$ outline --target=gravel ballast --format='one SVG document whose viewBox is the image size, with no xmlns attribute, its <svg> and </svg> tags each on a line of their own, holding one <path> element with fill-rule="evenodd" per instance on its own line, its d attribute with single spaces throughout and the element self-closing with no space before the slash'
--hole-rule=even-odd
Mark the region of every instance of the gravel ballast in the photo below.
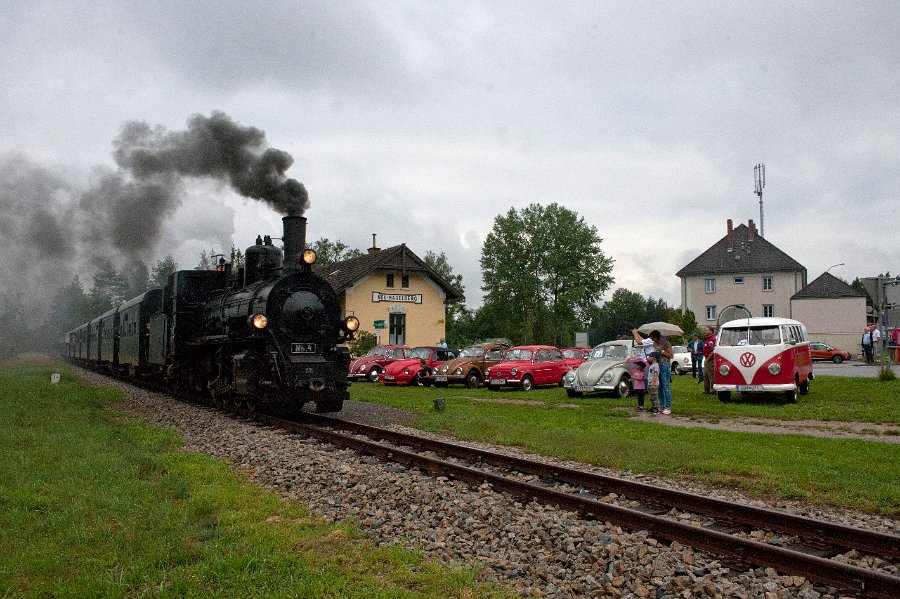
<svg viewBox="0 0 900 599">
<path fill-rule="evenodd" d="M 140 389 L 82 370 L 84 379 L 95 385 L 120 387 L 125 396 L 123 409 L 151 424 L 176 430 L 184 440 L 184 449 L 223 459 L 252 473 L 254 481 L 301 502 L 330 522 L 351 519 L 370 534 L 376 544 L 405 546 L 423 551 L 427 557 L 447 563 L 481 566 L 483 580 L 498 582 L 519 593 L 555 597 L 582 596 L 611 597 L 692 597 L 837 598 L 834 590 L 799 577 L 780 575 L 768 567 L 739 572 L 725 566 L 719 558 L 680 544 L 657 541 L 645 531 L 627 531 L 608 523 L 583 520 L 570 512 L 533 503 L 522 503 L 485 485 L 478 488 L 330 446 L 314 440 L 254 425 L 204 407 L 182 403 L 161 394 Z M 834 509 L 825 509 L 792 502 L 781 502 L 770 507 L 851 526 L 864 526 L 898 535 L 898 525 L 893 519 Z M 346 402 L 343 417 L 370 424 L 404 429 L 409 416 L 400 410 L 358 402 Z M 765 505 L 731 491 L 600 469 L 594 471 L 755 505 Z M 478 443 L 463 444 L 522 456 L 514 450 Z M 584 469 L 585 465 L 540 458 L 547 461 Z M 675 515 L 690 520 L 690 515 Z"/>
</svg>

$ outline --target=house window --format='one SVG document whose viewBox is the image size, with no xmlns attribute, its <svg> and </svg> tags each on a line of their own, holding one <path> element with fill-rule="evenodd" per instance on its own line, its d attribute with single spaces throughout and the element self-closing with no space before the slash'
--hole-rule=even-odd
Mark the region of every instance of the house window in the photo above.
<svg viewBox="0 0 900 599">
<path fill-rule="evenodd" d="M 762 307 L 762 317 L 774 317 L 774 304 L 764 304 Z"/>
<path fill-rule="evenodd" d="M 743 276 L 733 277 L 733 283 L 737 285 L 745 283 L 744 282 L 744 278 Z"/>
<path fill-rule="evenodd" d="M 715 320 L 717 316 L 716 309 L 716 305 L 707 305 L 706 308 L 706 320 Z"/>
<path fill-rule="evenodd" d="M 773 291 L 773 281 L 771 276 L 766 276 L 762 278 L 762 291 Z"/>
<path fill-rule="evenodd" d="M 407 274 L 403 274 L 401 280 L 401 288 L 405 289 L 409 289 L 409 275 Z"/>
<path fill-rule="evenodd" d="M 716 278 L 704 278 L 705 290 L 706 293 L 715 293 L 716 289 Z"/>
<path fill-rule="evenodd" d="M 389 288 L 394 288 L 394 273 L 390 273 L 386 275 L 386 287 Z"/>
</svg>

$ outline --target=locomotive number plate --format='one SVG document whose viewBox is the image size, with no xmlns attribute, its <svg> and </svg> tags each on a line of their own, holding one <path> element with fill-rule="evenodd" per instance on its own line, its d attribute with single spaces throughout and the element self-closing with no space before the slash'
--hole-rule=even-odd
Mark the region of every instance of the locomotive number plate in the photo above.
<svg viewBox="0 0 900 599">
<path fill-rule="evenodd" d="M 316 353 L 316 343 L 291 343 L 291 353 L 295 354 L 312 353 Z"/>
</svg>

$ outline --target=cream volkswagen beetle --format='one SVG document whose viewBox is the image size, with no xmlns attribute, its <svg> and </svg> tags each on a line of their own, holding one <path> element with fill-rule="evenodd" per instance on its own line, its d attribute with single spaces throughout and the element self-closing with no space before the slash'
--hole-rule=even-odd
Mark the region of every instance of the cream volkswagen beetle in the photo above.
<svg viewBox="0 0 900 599">
<path fill-rule="evenodd" d="M 630 375 L 624 362 L 630 357 L 635 356 L 643 357 L 643 348 L 635 345 L 632 340 L 618 340 L 602 343 L 594 347 L 591 351 L 590 357 L 576 369 L 566 373 L 563 379 L 563 386 L 570 397 L 578 397 L 585 393 L 611 393 L 620 398 L 628 397 L 632 391 Z"/>
</svg>

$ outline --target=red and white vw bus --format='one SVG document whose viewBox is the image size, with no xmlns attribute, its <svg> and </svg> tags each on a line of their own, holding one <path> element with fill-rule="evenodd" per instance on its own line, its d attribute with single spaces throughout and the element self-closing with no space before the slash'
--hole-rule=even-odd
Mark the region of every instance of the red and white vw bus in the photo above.
<svg viewBox="0 0 900 599">
<path fill-rule="evenodd" d="M 732 392 L 783 392 L 790 403 L 796 402 L 798 394 L 806 395 L 809 390 L 809 382 L 813 379 L 812 362 L 805 326 L 797 320 L 769 317 L 750 317 L 727 322 L 720 327 L 714 352 L 715 378 L 713 387 L 721 401 L 730 401 Z"/>
</svg>

